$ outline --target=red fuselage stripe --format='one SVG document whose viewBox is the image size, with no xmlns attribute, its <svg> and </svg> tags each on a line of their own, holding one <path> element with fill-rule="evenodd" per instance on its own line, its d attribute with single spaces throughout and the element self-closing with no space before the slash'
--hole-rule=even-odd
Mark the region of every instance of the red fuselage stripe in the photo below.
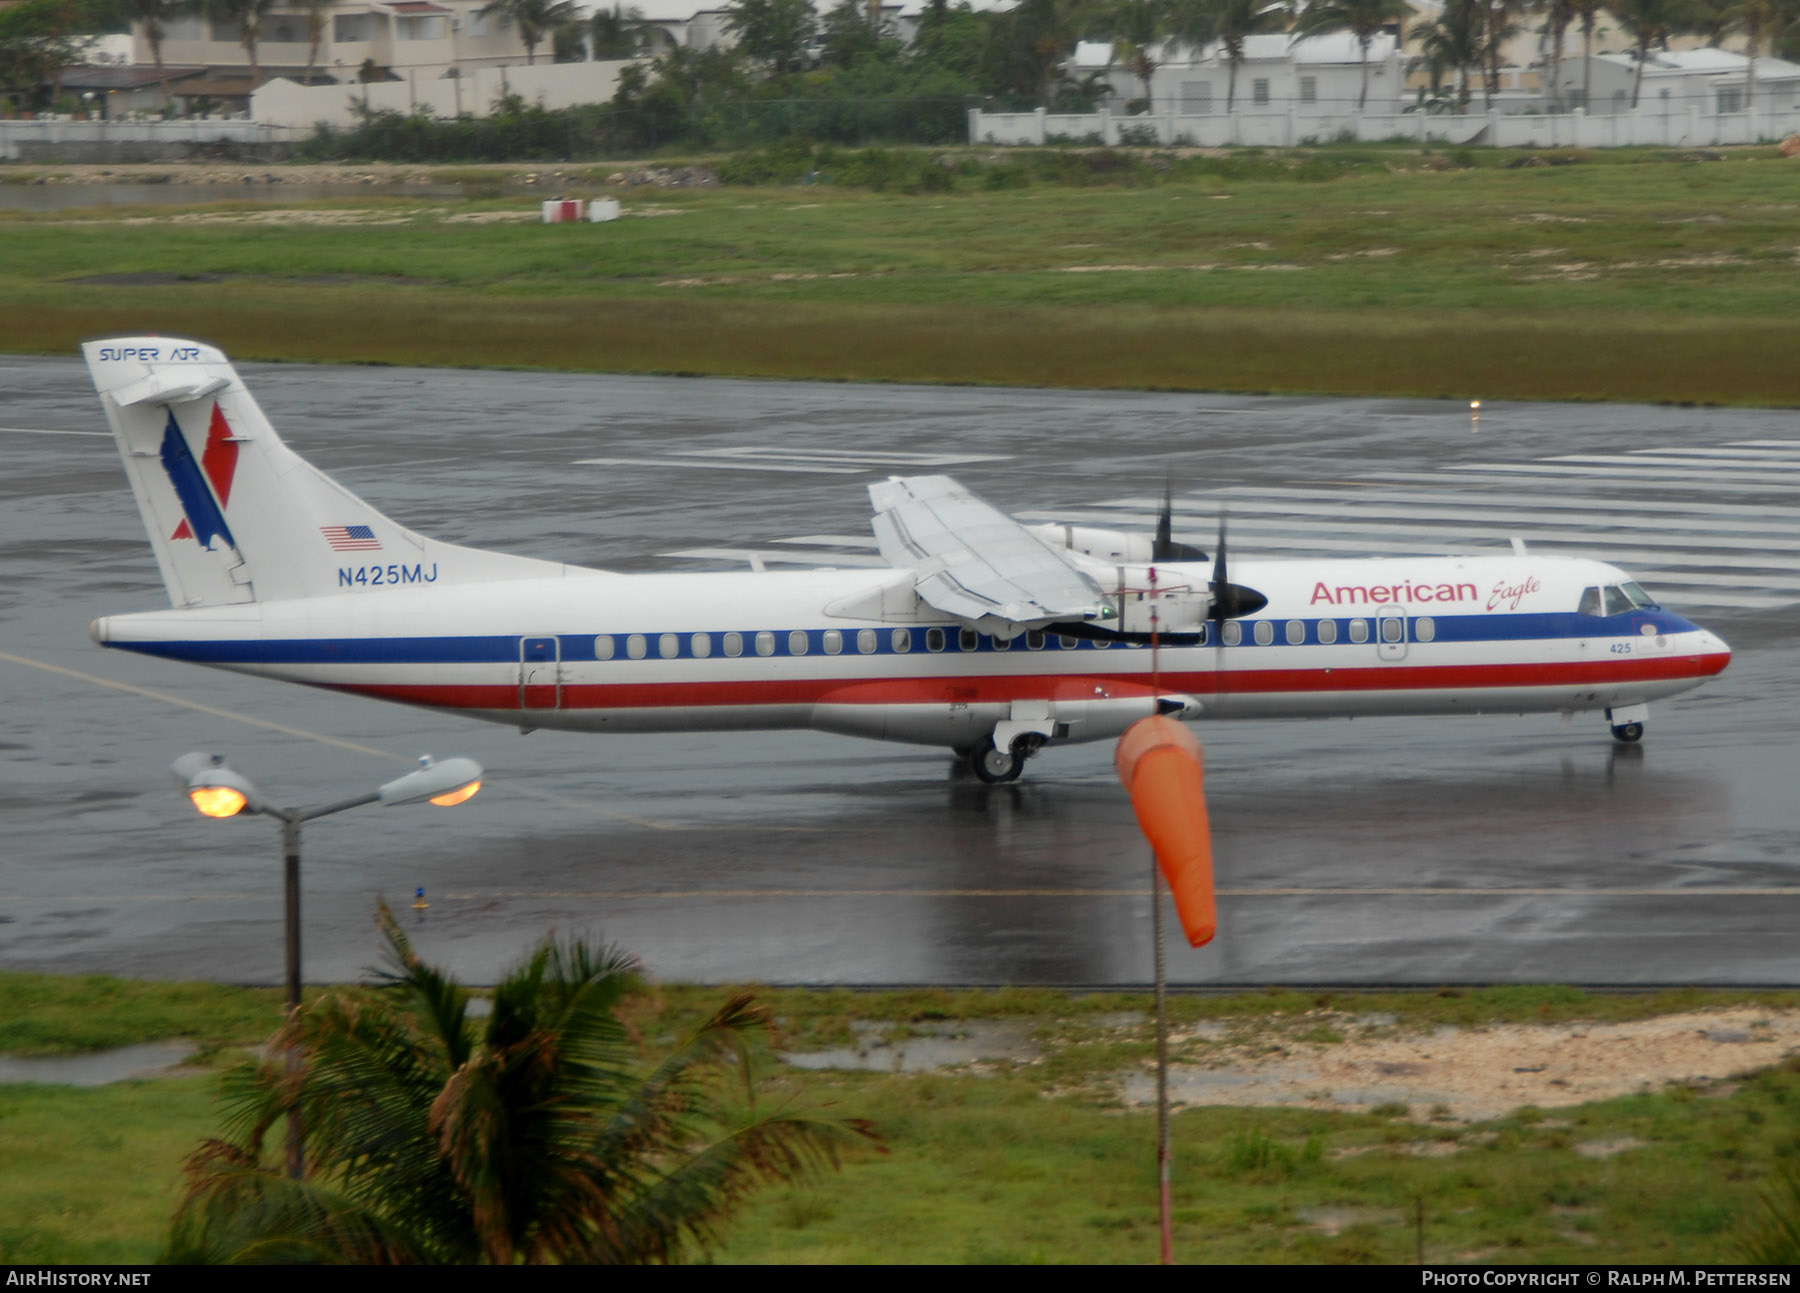
<svg viewBox="0 0 1800 1293">
<path fill-rule="evenodd" d="M 678 708 L 835 703 L 888 705 L 1001 702 L 1025 699 L 1077 699 L 1151 694 L 1146 675 L 1015 675 L 852 680 L 822 678 L 704 682 L 562 685 L 560 707 L 564 710 Z M 1212 694 L 1353 693 L 1574 686 L 1697 679 L 1718 675 L 1730 661 L 1729 652 L 1704 655 L 1557 663 L 1412 667 L 1402 663 L 1372 667 L 1184 673 L 1164 674 L 1156 691 L 1204 696 Z M 452 709 L 506 710 L 520 708 L 519 684 L 323 683 L 336 690 Z"/>
</svg>

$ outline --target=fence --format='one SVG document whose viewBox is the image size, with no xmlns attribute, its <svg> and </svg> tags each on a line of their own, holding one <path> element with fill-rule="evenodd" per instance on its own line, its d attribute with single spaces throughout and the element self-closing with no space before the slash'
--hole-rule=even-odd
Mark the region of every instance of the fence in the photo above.
<svg viewBox="0 0 1800 1293">
<path fill-rule="evenodd" d="M 1187 116 L 1175 111 L 1124 117 L 1104 109 L 1092 114 L 988 113 L 974 108 L 967 114 L 971 144 L 1042 144 L 1063 141 L 1096 141 L 1107 145 L 1288 146 L 1344 140 L 1367 142 L 1407 139 L 1441 144 L 1516 147 L 1714 146 L 1775 140 L 1800 131 L 1800 108 L 1754 109 L 1735 113 L 1708 113 L 1697 105 L 1672 108 L 1659 102 L 1628 112 L 1590 115 L 1580 109 L 1564 114 L 1504 114 L 1497 110 L 1460 114 L 1301 111 L 1293 108 Z"/>
<path fill-rule="evenodd" d="M 177 161 L 214 154 L 268 157 L 282 153 L 310 133 L 235 119 L 185 119 L 166 121 L 116 121 L 0 120 L 0 159 L 11 161 L 81 163 Z"/>
</svg>

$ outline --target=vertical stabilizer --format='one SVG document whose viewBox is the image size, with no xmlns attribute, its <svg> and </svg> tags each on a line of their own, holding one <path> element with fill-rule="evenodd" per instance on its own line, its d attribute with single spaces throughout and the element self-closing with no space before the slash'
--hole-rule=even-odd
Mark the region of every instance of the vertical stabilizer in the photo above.
<svg viewBox="0 0 1800 1293">
<path fill-rule="evenodd" d="M 386 584 L 461 583 L 558 575 L 565 570 L 560 564 L 448 545 L 418 535 L 383 515 L 287 449 L 222 352 L 202 343 L 172 338 L 134 337 L 88 341 L 83 348 L 174 607 L 195 607 L 320 596 Z"/>
</svg>

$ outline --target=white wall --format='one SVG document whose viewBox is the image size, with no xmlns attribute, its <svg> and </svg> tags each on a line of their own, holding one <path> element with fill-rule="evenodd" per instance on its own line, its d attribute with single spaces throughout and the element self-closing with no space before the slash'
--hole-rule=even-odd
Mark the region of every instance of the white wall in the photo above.
<svg viewBox="0 0 1800 1293">
<path fill-rule="evenodd" d="M 1123 132 L 1153 131 L 1157 144 L 1217 147 L 1238 145 L 1286 146 L 1348 138 L 1368 142 L 1403 139 L 1450 144 L 1482 144 L 1500 147 L 1712 146 L 1777 140 L 1800 129 L 1800 108 L 1764 108 L 1736 114 L 1707 114 L 1695 106 L 1683 111 L 1662 111 L 1660 105 L 1614 114 L 1508 115 L 1501 112 L 1433 115 L 1418 113 L 1309 113 L 1286 109 L 1192 116 L 1169 112 L 1122 117 L 1104 109 L 1095 114 L 987 113 L 972 109 L 969 115 L 970 144 L 1043 144 L 1059 137 L 1078 140 L 1094 137 L 1111 146 L 1121 143 Z"/>
<path fill-rule="evenodd" d="M 541 62 L 537 65 L 469 69 L 457 78 L 414 76 L 400 82 L 305 87 L 287 79 L 271 80 L 251 95 L 251 118 L 259 124 L 310 128 L 319 123 L 348 128 L 357 122 L 357 106 L 408 113 L 421 112 L 440 118 L 489 115 L 495 101 L 504 94 L 518 95 L 529 102 L 553 109 L 600 102 L 612 98 L 620 71 L 629 60 L 559 64 Z"/>
</svg>

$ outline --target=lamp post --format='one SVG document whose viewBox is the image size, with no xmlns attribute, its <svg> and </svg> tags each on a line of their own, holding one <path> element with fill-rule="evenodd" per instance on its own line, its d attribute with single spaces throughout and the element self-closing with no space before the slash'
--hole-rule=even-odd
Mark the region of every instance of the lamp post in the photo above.
<svg viewBox="0 0 1800 1293">
<path fill-rule="evenodd" d="M 281 822 L 283 847 L 287 1006 L 290 1019 L 301 1004 L 300 857 L 300 826 L 305 822 L 373 803 L 392 807 L 428 801 L 443 807 L 465 802 L 479 790 L 483 769 L 468 758 L 454 758 L 438 762 L 423 756 L 418 769 L 366 793 L 310 808 L 278 806 L 267 799 L 250 780 L 229 766 L 220 755 L 194 751 L 174 761 L 170 769 L 198 811 L 211 818 L 228 818 L 247 813 L 274 817 Z M 289 1107 L 287 1161 L 289 1174 L 297 1179 L 303 1174 L 302 1128 L 298 1107 Z M 290 1051 L 289 1067 L 297 1067 L 298 1056 Z"/>
</svg>

